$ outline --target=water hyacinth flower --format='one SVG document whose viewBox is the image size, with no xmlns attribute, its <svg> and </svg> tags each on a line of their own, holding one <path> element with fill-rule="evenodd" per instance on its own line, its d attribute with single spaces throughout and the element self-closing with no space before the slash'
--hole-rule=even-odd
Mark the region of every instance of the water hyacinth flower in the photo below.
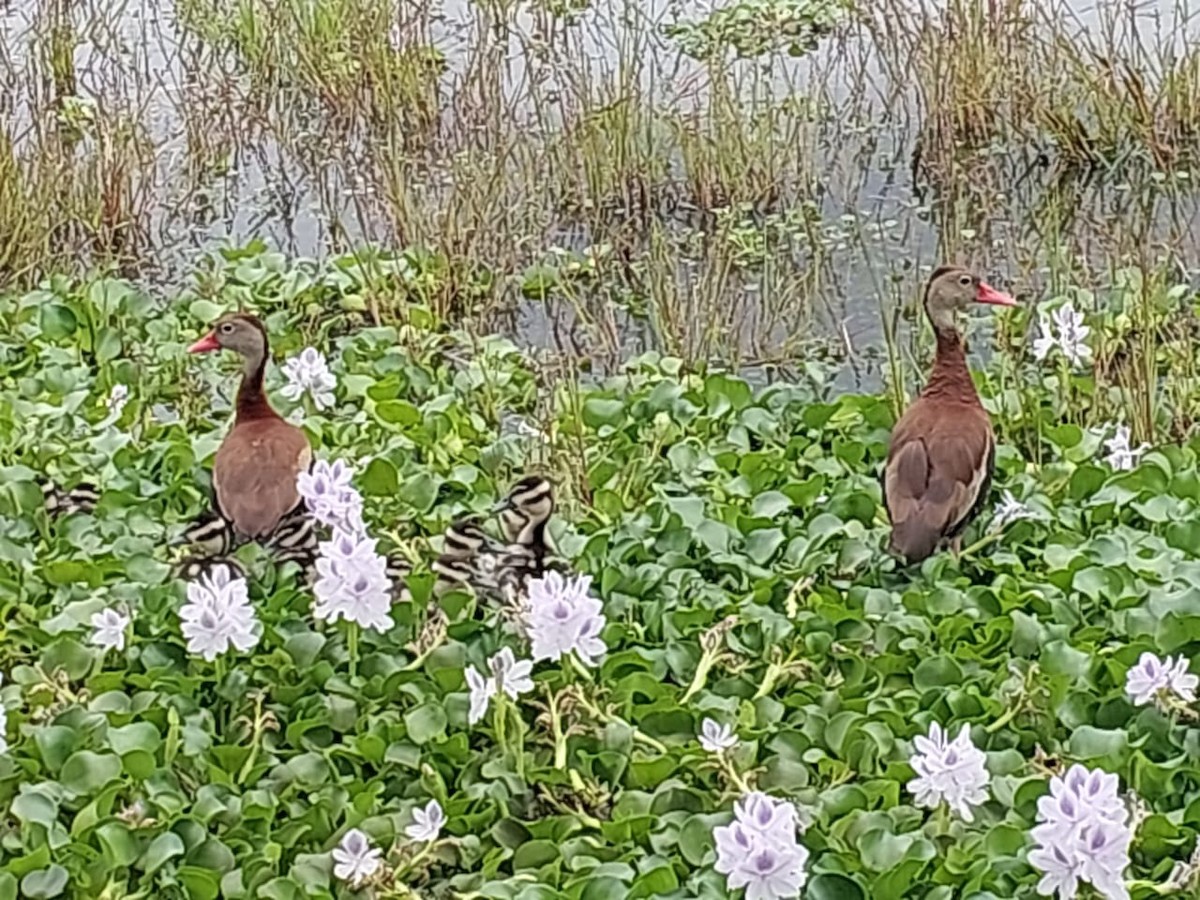
<svg viewBox="0 0 1200 900">
<path fill-rule="evenodd" d="M 761 792 L 751 792 L 735 803 L 733 823 L 714 828 L 713 835 L 717 856 L 715 871 L 726 876 L 727 890 L 746 889 L 745 900 L 778 900 L 797 897 L 806 880 L 805 868 L 810 852 L 796 841 L 798 819 L 795 808 L 790 802 L 773 798 Z"/>
<path fill-rule="evenodd" d="M 1135 468 L 1139 462 L 1142 455 L 1149 449 L 1149 445 L 1144 443 L 1135 448 L 1130 446 L 1131 432 L 1128 426 L 1122 424 L 1115 426 L 1114 435 L 1105 442 L 1105 449 L 1107 453 L 1105 460 L 1114 470 L 1129 470 Z"/>
<path fill-rule="evenodd" d="M 129 387 L 121 382 L 113 385 L 105 404 L 110 414 L 115 417 L 119 417 L 128 401 L 130 394 Z"/>
<path fill-rule="evenodd" d="M 343 460 L 338 459 L 331 463 L 324 460 L 317 460 L 308 471 L 300 473 L 297 477 L 297 489 L 307 508 L 319 522 L 332 528 L 358 534 L 365 530 L 362 517 L 363 498 L 351 482 L 353 471 Z"/>
<path fill-rule="evenodd" d="M 565 654 L 574 651 L 585 666 L 595 667 L 606 649 L 600 635 L 607 622 L 600 601 L 590 596 L 591 575 L 578 575 L 566 580 L 560 573 L 552 571 L 529 583 L 526 613 L 526 629 L 531 640 L 533 661 L 546 660 L 557 661 Z"/>
<path fill-rule="evenodd" d="M 492 674 L 487 678 L 472 665 L 464 669 L 469 691 L 468 723 L 473 726 L 485 716 L 492 699 L 500 693 L 514 700 L 534 689 L 531 673 L 533 662 L 529 660 L 517 661 L 512 650 L 506 647 L 501 649 L 488 660 L 488 668 Z"/>
<path fill-rule="evenodd" d="M 232 577 L 228 567 L 218 567 L 187 585 L 188 602 L 180 609 L 181 628 L 189 652 L 211 662 L 231 648 L 246 652 L 254 647 L 259 640 L 257 619 L 248 599 L 245 579 Z"/>
<path fill-rule="evenodd" d="M 469 691 L 469 700 L 468 723 L 473 726 L 483 719 L 496 692 L 496 682 L 494 678 L 486 678 L 471 664 L 465 670 L 465 676 Z"/>
<path fill-rule="evenodd" d="M 512 650 L 504 647 L 489 659 L 489 665 L 496 690 L 502 692 L 511 699 L 516 700 L 523 694 L 533 690 L 534 685 L 531 677 L 533 662 L 529 660 L 517 661 Z"/>
<path fill-rule="evenodd" d="M 986 756 L 972 742 L 969 725 L 964 724 L 957 738 L 951 740 L 936 721 L 931 726 L 928 736 L 917 736 L 914 740 L 916 752 L 909 762 L 918 775 L 906 785 L 917 805 L 932 808 L 944 803 L 968 823 L 974 820 L 974 807 L 986 802 L 990 780 L 986 767 Z"/>
<path fill-rule="evenodd" d="M 417 807 L 412 812 L 414 822 L 405 828 L 405 834 L 412 840 L 416 842 L 431 842 L 437 840 L 446 822 L 445 814 L 437 800 L 431 800 L 424 809 Z"/>
<path fill-rule="evenodd" d="M 350 884 L 351 888 L 356 888 L 369 879 L 382 867 L 382 850 L 373 846 L 368 836 L 359 829 L 351 829 L 344 836 L 341 842 L 332 852 L 335 877 Z"/>
<path fill-rule="evenodd" d="M 325 356 L 313 347 L 307 347 L 298 355 L 289 359 L 283 364 L 282 371 L 287 383 L 281 390 L 282 395 L 295 402 L 307 391 L 318 409 L 325 409 L 334 406 L 334 391 L 337 385 L 336 378 L 329 369 Z"/>
<path fill-rule="evenodd" d="M 1073 303 L 1068 301 L 1057 308 L 1047 316 L 1043 315 L 1039 320 L 1040 335 L 1033 341 L 1033 350 L 1036 360 L 1045 360 L 1056 347 L 1072 366 L 1081 366 L 1090 359 L 1091 352 L 1085 341 L 1090 332 L 1090 328 L 1084 324 L 1083 314 L 1075 309 Z"/>
<path fill-rule="evenodd" d="M 1017 500 L 1009 490 L 1005 490 L 1002 494 L 1001 501 L 995 509 L 992 522 L 992 529 L 999 532 L 1012 522 L 1032 517 L 1033 512 L 1027 505 Z"/>
<path fill-rule="evenodd" d="M 1075 764 L 1062 776 L 1051 778 L 1049 793 L 1038 800 L 1037 823 L 1030 833 L 1036 845 L 1029 855 L 1029 862 L 1043 874 L 1036 888 L 1040 894 L 1068 899 L 1076 897 L 1080 882 L 1086 882 L 1108 900 L 1128 900 L 1129 894 L 1122 875 L 1129 864 L 1129 849 L 1132 839 L 1128 812 L 1118 794 L 1119 783 L 1116 775 Z"/>
<path fill-rule="evenodd" d="M 1137 664 L 1128 671 L 1126 678 L 1126 691 L 1135 705 L 1144 705 L 1154 702 L 1161 703 L 1172 698 L 1188 703 L 1195 702 L 1197 689 L 1200 684 L 1200 677 L 1190 673 L 1187 659 L 1181 656 L 1177 658 L 1169 656 L 1164 660 L 1149 652 L 1144 652 L 1140 657 Z"/>
<path fill-rule="evenodd" d="M 131 618 L 115 609 L 110 608 L 94 614 L 90 619 L 93 630 L 90 641 L 93 645 L 98 646 L 107 651 L 111 649 L 119 651 L 124 650 L 126 638 L 125 632 L 131 622 Z"/>
<path fill-rule="evenodd" d="M 319 544 L 319 557 L 316 562 L 318 578 L 313 588 L 315 600 L 312 613 L 316 619 L 337 622 L 340 618 L 382 632 L 389 630 L 394 624 L 390 616 L 392 583 L 387 573 L 387 559 L 376 551 L 376 539 L 335 528 L 332 538 Z"/>
<path fill-rule="evenodd" d="M 706 751 L 718 755 L 735 746 L 739 741 L 729 725 L 723 725 L 710 718 L 705 718 L 701 725 L 701 730 L 697 740 Z"/>
</svg>

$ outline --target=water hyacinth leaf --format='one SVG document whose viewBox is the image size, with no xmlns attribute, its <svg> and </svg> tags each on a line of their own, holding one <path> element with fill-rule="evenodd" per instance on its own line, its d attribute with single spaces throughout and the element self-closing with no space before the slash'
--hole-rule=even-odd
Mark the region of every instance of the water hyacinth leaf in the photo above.
<svg viewBox="0 0 1200 900">
<path fill-rule="evenodd" d="M 434 739 L 443 736 L 448 723 L 448 718 L 444 709 L 439 705 L 428 704 L 412 710 L 404 716 L 404 724 L 410 738 L 419 745 L 425 744 Z"/>
<path fill-rule="evenodd" d="M 96 838 L 102 849 L 106 864 L 113 868 L 129 867 L 138 859 L 142 852 L 141 843 L 124 823 L 110 822 L 102 825 L 96 830 Z"/>
<path fill-rule="evenodd" d="M 621 400 L 613 399 L 591 398 L 585 402 L 582 413 L 583 422 L 589 427 L 598 428 L 604 425 L 617 426 L 624 420 L 624 405 Z"/>
<path fill-rule="evenodd" d="M 857 883 L 844 875 L 822 873 L 812 877 L 805 887 L 805 896 L 814 900 L 866 900 L 866 895 Z"/>
<path fill-rule="evenodd" d="M 149 722 L 135 722 L 122 727 L 110 727 L 107 732 L 108 743 L 112 750 L 119 755 L 124 755 L 131 752 L 140 751 L 152 754 L 156 752 L 161 744 L 161 735 L 157 728 Z"/>
<path fill-rule="evenodd" d="M 361 481 L 363 492 L 369 496 L 388 496 L 394 494 L 397 490 L 399 482 L 397 471 L 394 465 L 386 459 L 376 458 L 369 463 L 363 474 Z"/>
<path fill-rule="evenodd" d="M 963 679 L 962 667 L 953 659 L 946 657 L 934 657 L 920 661 L 913 672 L 913 684 L 921 691 L 961 684 Z"/>
<path fill-rule="evenodd" d="M 1089 761 L 1105 760 L 1118 761 L 1128 749 L 1128 736 L 1125 731 L 1101 729 L 1088 725 L 1081 725 L 1072 732 L 1068 745 L 1071 755 L 1079 759 Z"/>
<path fill-rule="evenodd" d="M 69 874 L 66 869 L 59 865 L 55 864 L 47 868 L 27 873 L 21 880 L 20 887 L 22 896 L 34 900 L 47 900 L 61 896 L 66 888 L 68 882 Z"/>
<path fill-rule="evenodd" d="M 112 754 L 103 754 L 85 750 L 76 752 L 64 763 L 59 779 L 62 785 L 77 796 L 88 796 L 118 777 L 122 770 L 120 758 Z"/>
<path fill-rule="evenodd" d="M 173 858 L 183 855 L 186 849 L 181 838 L 172 832 L 165 832 L 152 840 L 136 864 L 140 869 L 149 874 L 156 872 Z"/>
<path fill-rule="evenodd" d="M 29 790 L 21 793 L 13 799 L 10 809 L 11 813 L 18 821 L 28 824 L 37 824 L 49 829 L 57 822 L 58 812 L 58 804 L 50 797 L 38 791 Z"/>
</svg>

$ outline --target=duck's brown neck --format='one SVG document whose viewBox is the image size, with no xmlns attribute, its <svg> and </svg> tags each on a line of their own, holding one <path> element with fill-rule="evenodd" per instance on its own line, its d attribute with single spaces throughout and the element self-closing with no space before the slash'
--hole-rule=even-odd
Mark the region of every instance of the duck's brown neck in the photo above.
<svg viewBox="0 0 1200 900">
<path fill-rule="evenodd" d="M 245 356 L 243 376 L 236 398 L 236 421 L 240 422 L 266 418 L 280 418 L 270 405 L 264 392 L 264 380 L 267 355 L 267 349 L 265 341 L 259 353 Z"/>
<path fill-rule="evenodd" d="M 972 381 L 966 358 L 964 342 L 961 334 L 953 327 L 939 327 L 935 325 L 935 333 L 937 344 L 933 369 L 921 395 L 957 402 L 980 405 L 977 392 Z"/>
</svg>

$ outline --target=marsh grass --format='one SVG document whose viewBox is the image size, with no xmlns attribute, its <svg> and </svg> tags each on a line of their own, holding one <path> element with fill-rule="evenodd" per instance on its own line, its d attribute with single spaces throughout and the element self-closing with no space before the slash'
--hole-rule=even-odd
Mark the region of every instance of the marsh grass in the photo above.
<svg viewBox="0 0 1200 900">
<path fill-rule="evenodd" d="M 359 254 L 373 321 L 403 320 L 413 300 L 449 321 L 509 330 L 605 369 L 632 351 L 652 346 L 692 362 L 793 366 L 816 355 L 844 354 L 869 383 L 886 374 L 899 408 L 928 356 L 927 339 L 912 313 L 925 266 L 949 259 L 970 263 L 1033 298 L 1073 283 L 1105 288 L 1120 269 L 1174 267 L 1176 281 L 1198 267 L 1192 171 L 1200 128 L 1200 57 L 1167 25 L 1189 21 L 1186 6 L 1152 18 L 1113 0 L 1083 14 L 1064 3 L 891 0 L 873 7 L 787 2 L 733 4 L 715 16 L 620 0 L 577 4 L 458 2 L 439 8 L 395 0 L 179 0 L 156 16 L 131 0 L 123 5 L 21 3 L 7 13 L 0 68 L 7 104 L 0 141 L 0 283 L 29 286 L 49 272 L 109 267 L 154 280 L 169 280 L 183 252 L 223 237 L 265 236 L 285 252 L 316 255 L 382 246 L 395 252 Z M 1142 359 L 1180 353 L 1163 330 L 1142 329 Z M 1169 384 L 1137 400 L 1143 406 L 1190 389 Z M 1134 415 L 1149 434 L 1152 410 Z"/>
</svg>

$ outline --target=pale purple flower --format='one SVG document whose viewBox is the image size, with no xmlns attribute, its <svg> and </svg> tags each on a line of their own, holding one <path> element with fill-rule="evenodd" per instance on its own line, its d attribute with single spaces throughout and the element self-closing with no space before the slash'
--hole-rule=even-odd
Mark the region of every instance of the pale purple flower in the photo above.
<svg viewBox="0 0 1200 900">
<path fill-rule="evenodd" d="M 1033 353 L 1039 361 L 1045 359 L 1056 347 L 1072 365 L 1078 367 L 1090 360 L 1090 350 L 1086 343 L 1090 328 L 1084 324 L 1084 316 L 1069 301 L 1064 303 L 1047 316 L 1043 315 L 1039 321 L 1040 335 L 1033 341 Z"/>
<path fill-rule="evenodd" d="M 918 805 L 933 808 L 944 802 L 966 822 L 974 821 L 973 808 L 987 801 L 989 778 L 986 768 L 986 756 L 972 743 L 969 725 L 964 724 L 957 738 L 950 740 L 939 724 L 934 722 L 927 737 L 918 735 L 914 740 L 916 752 L 909 762 L 918 775 L 907 786 Z"/>
<path fill-rule="evenodd" d="M 335 529 L 339 528 L 354 534 L 361 534 L 365 529 L 362 518 L 363 498 L 351 482 L 353 471 L 342 459 L 332 461 L 317 460 L 308 471 L 302 472 L 297 476 L 297 489 L 307 508 L 316 520 Z"/>
<path fill-rule="evenodd" d="M 993 531 L 999 531 L 1005 528 L 1011 522 L 1032 517 L 1033 512 L 1027 505 L 1017 500 L 1009 490 L 1005 490 L 1002 494 L 1001 501 L 996 507 L 993 515 L 992 526 Z"/>
<path fill-rule="evenodd" d="M 491 700 L 496 694 L 496 680 L 492 678 L 486 678 L 472 665 L 465 669 L 465 676 L 469 690 L 469 701 L 468 724 L 472 726 L 481 721 L 486 714 Z"/>
<path fill-rule="evenodd" d="M 344 836 L 341 842 L 332 852 L 335 877 L 350 884 L 351 888 L 356 888 L 376 873 L 382 866 L 382 850 L 373 846 L 368 836 L 359 829 L 351 829 Z"/>
<path fill-rule="evenodd" d="M 258 621 L 248 599 L 245 579 L 232 577 L 229 568 L 222 565 L 187 585 L 188 602 L 180 609 L 181 631 L 187 642 L 188 651 L 210 662 L 233 647 L 242 652 L 247 652 L 259 642 Z"/>
<path fill-rule="evenodd" d="M 113 608 L 109 608 L 93 614 L 90 620 L 93 630 L 90 640 L 92 644 L 100 647 L 106 651 L 112 649 L 119 651 L 124 649 L 126 638 L 125 632 L 132 620 L 129 616 Z"/>
<path fill-rule="evenodd" d="M 314 348 L 308 347 L 296 356 L 289 359 L 283 364 L 282 370 L 287 383 L 281 390 L 282 395 L 293 401 L 298 400 L 305 392 L 309 393 L 318 409 L 324 409 L 334 406 L 334 391 L 337 385 L 336 379 L 330 370 L 325 356 Z"/>
<path fill-rule="evenodd" d="M 437 840 L 446 822 L 446 817 L 439 803 L 435 800 L 431 800 L 424 809 L 417 807 L 412 812 L 414 823 L 406 827 L 405 832 L 410 839 L 417 842 L 431 842 Z"/>
<path fill-rule="evenodd" d="M 523 694 L 532 691 L 534 686 L 531 675 L 533 663 L 530 659 L 517 661 L 512 650 L 505 647 L 490 658 L 489 665 L 496 688 L 515 701 Z"/>
<path fill-rule="evenodd" d="M 1115 431 L 1112 437 L 1105 442 L 1105 449 L 1107 453 L 1105 460 L 1114 470 L 1129 470 L 1135 468 L 1138 464 L 1142 455 L 1149 449 L 1149 445 L 1144 443 L 1136 447 L 1130 447 L 1131 431 L 1127 425 L 1121 424 L 1115 426 Z"/>
<path fill-rule="evenodd" d="M 735 802 L 735 816 L 767 841 L 778 846 L 790 846 L 795 841 L 795 831 L 800 825 L 796 807 L 791 801 L 780 799 L 760 791 L 751 791 Z"/>
<path fill-rule="evenodd" d="M 1183 656 L 1160 659 L 1150 652 L 1144 652 L 1140 657 L 1137 664 L 1126 673 L 1126 691 L 1136 705 L 1144 705 L 1173 696 L 1179 700 L 1190 703 L 1195 701 L 1200 678 L 1190 673 L 1187 659 Z"/>
<path fill-rule="evenodd" d="M 731 891 L 745 887 L 747 900 L 780 900 L 797 897 L 806 880 L 805 866 L 810 853 L 796 841 L 797 817 L 795 807 L 788 801 L 778 800 L 760 792 L 750 792 L 735 804 L 734 819 L 730 824 L 714 828 L 713 835 L 717 858 L 714 868 L 717 872 L 726 876 L 726 888 Z"/>
<path fill-rule="evenodd" d="M 1106 900 L 1128 900 L 1129 895 L 1122 876 L 1129 863 L 1129 849 L 1132 839 L 1128 812 L 1118 793 L 1119 783 L 1115 775 L 1075 764 L 1065 775 L 1051 778 L 1049 794 L 1038 799 L 1037 823 L 1030 833 L 1036 845 L 1029 855 L 1029 862 L 1043 874 L 1038 885 L 1039 893 L 1068 900 L 1075 897 L 1080 883 L 1089 883 Z"/>
<path fill-rule="evenodd" d="M 387 573 L 386 559 L 376 551 L 376 540 L 361 534 L 353 534 L 336 529 L 330 540 L 319 543 L 320 555 L 316 562 L 318 578 L 313 588 L 315 600 L 313 614 L 315 618 L 335 622 L 343 618 L 363 627 L 385 632 L 394 625 L 390 616 L 392 583 Z"/>
<path fill-rule="evenodd" d="M 105 404 L 110 414 L 115 418 L 120 416 L 130 396 L 130 391 L 128 386 L 122 383 L 118 383 L 113 385 Z"/>
<path fill-rule="evenodd" d="M 729 725 L 720 724 L 710 718 L 706 718 L 702 721 L 701 730 L 697 740 L 706 751 L 718 755 L 735 746 L 739 741 Z"/>
<path fill-rule="evenodd" d="M 550 571 L 545 576 L 530 581 L 526 614 L 526 629 L 530 637 L 533 661 L 546 660 L 558 661 L 564 654 L 574 651 L 585 666 L 594 667 L 607 648 L 600 636 L 606 622 L 601 602 L 590 596 L 591 575 L 579 575 L 566 580 L 559 572 Z"/>
<path fill-rule="evenodd" d="M 804 847 L 797 845 L 791 849 L 766 846 L 758 846 L 747 856 L 742 858 L 727 877 L 727 889 L 734 890 L 745 887 L 745 900 L 780 900 L 798 897 L 806 879 L 805 866 L 809 853 Z"/>
<path fill-rule="evenodd" d="M 1067 851 L 1058 843 L 1051 843 L 1046 846 L 1040 846 L 1031 851 L 1028 858 L 1031 865 L 1043 874 L 1037 885 L 1038 893 L 1048 897 L 1056 895 L 1063 900 L 1072 900 L 1076 895 L 1083 868 L 1082 863 L 1073 852 Z"/>
</svg>

